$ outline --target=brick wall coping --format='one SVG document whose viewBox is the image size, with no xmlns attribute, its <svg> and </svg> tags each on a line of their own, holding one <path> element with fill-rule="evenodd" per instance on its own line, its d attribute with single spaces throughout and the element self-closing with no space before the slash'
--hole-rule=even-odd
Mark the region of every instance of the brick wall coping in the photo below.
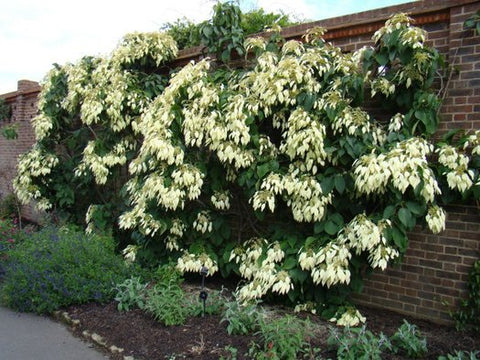
<svg viewBox="0 0 480 360">
<path fill-rule="evenodd" d="M 39 93 L 41 89 L 41 85 L 37 82 L 28 80 L 20 80 L 18 81 L 17 90 L 15 91 L 3 94 L 0 94 L 0 98 L 2 98 L 6 101 L 12 101 L 17 97 L 21 95 L 27 95 Z"/>
</svg>

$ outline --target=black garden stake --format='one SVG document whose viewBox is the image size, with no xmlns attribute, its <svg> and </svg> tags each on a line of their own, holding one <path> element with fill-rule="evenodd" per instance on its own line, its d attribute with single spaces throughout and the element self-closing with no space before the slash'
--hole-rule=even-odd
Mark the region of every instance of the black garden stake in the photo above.
<svg viewBox="0 0 480 360">
<path fill-rule="evenodd" d="M 208 273 L 208 268 L 204 266 L 201 267 L 200 273 L 202 276 L 202 284 L 200 293 L 199 297 L 203 302 L 203 308 L 202 317 L 206 316 L 205 315 L 206 302 L 208 295 L 208 293 L 206 292 L 204 287 L 205 283 L 205 277 Z"/>
</svg>

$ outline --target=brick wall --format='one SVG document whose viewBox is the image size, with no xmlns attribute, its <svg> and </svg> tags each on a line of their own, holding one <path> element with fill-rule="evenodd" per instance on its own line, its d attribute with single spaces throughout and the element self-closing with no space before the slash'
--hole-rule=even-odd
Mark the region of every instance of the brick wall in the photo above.
<svg viewBox="0 0 480 360">
<path fill-rule="evenodd" d="M 0 121 L 0 126 L 15 124 L 18 138 L 14 140 L 8 140 L 0 135 L 0 200 L 6 195 L 13 191 L 12 180 L 15 175 L 19 155 L 30 149 L 35 139 L 33 130 L 30 122 L 37 112 L 37 98 L 40 88 L 39 84 L 35 82 L 26 80 L 19 80 L 17 91 L 0 96 L 11 106 L 12 114 L 11 119 Z M 35 221 L 39 220 L 40 215 L 35 211 L 33 206 L 22 206 L 23 217 Z"/>
<path fill-rule="evenodd" d="M 363 293 L 354 297 L 357 303 L 393 310 L 402 313 L 440 322 L 449 322 L 448 308 L 442 302 L 456 303 L 466 294 L 466 281 L 469 268 L 480 255 L 480 217 L 477 205 L 448 207 L 447 230 L 437 236 L 419 229 L 409 235 L 410 245 L 402 264 L 382 272 L 376 272 L 366 281 Z M 429 43 L 445 55 L 448 61 L 457 67 L 459 72 L 452 72 L 441 111 L 441 133 L 453 128 L 480 129 L 480 36 L 474 36 L 473 31 L 463 31 L 463 22 L 480 8 L 480 0 L 425 0 L 304 24 L 284 29 L 282 34 L 289 39 L 300 39 L 306 29 L 319 25 L 328 29 L 325 38 L 346 51 L 354 51 L 366 45 L 372 45 L 371 36 L 394 13 L 405 12 L 414 18 L 417 25 L 428 31 Z M 19 123 L 19 139 L 9 143 L 0 137 L 0 174 L 11 175 L 10 169 L 14 168 L 16 156 L 29 148 L 33 135 L 28 122 L 35 112 L 34 104 L 38 89 L 24 88 L 27 83 L 19 82 L 19 91 L 1 96 L 16 106 L 13 120 Z M 192 59 L 197 60 L 203 57 L 200 47 L 181 50 L 173 66 L 182 66 Z M 0 192 L 10 185 L 0 177 Z"/>
</svg>

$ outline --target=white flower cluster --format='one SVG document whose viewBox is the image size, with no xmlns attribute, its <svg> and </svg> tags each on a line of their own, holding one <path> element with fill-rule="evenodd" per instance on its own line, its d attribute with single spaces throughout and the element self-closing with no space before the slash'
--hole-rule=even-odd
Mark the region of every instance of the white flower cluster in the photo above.
<svg viewBox="0 0 480 360">
<path fill-rule="evenodd" d="M 193 165 L 189 164 L 183 164 L 175 169 L 172 174 L 171 177 L 173 181 L 173 187 L 176 188 L 185 190 L 187 198 L 190 200 L 194 200 L 198 198 L 201 192 L 201 188 L 203 184 L 203 179 L 204 175 L 198 168 Z"/>
<path fill-rule="evenodd" d="M 262 37 L 249 37 L 245 40 L 244 45 L 245 49 L 247 53 L 251 50 L 257 49 L 264 50 L 265 50 L 266 46 L 266 39 Z"/>
<path fill-rule="evenodd" d="M 179 239 L 183 237 L 186 227 L 186 226 L 183 221 L 177 218 L 173 219 L 172 219 L 170 228 L 169 229 L 169 233 L 170 234 L 165 237 L 165 243 L 167 250 L 172 251 L 176 250 L 180 250 L 179 241 Z"/>
<path fill-rule="evenodd" d="M 412 20 L 407 14 L 403 13 L 396 14 L 386 21 L 385 26 L 381 27 L 378 31 L 375 32 L 372 38 L 376 43 L 380 41 L 382 37 L 386 34 L 390 34 L 397 30 L 404 29 L 408 29 Z"/>
<path fill-rule="evenodd" d="M 271 244 L 266 252 L 265 260 L 260 261 L 260 258 L 264 252 L 264 248 L 267 244 L 266 239 L 254 238 L 245 243 L 249 246 L 245 249 L 239 248 L 232 250 L 230 260 L 240 264 L 239 270 L 242 277 L 250 281 L 238 290 L 238 298 L 243 303 L 260 298 L 266 294 L 270 290 L 279 294 L 286 294 L 293 288 L 293 284 L 288 272 L 282 270 L 278 271 L 275 266 L 284 259 L 285 254 L 278 243 Z"/>
<path fill-rule="evenodd" d="M 396 93 L 395 92 L 396 87 L 395 84 L 384 77 L 376 77 L 370 81 L 371 91 L 371 97 L 373 97 L 378 93 L 380 93 L 387 97 L 389 97 Z"/>
<path fill-rule="evenodd" d="M 250 200 L 253 204 L 255 210 L 265 211 L 266 205 L 273 212 L 275 208 L 275 195 L 282 194 L 287 201 L 287 205 L 291 208 L 294 219 L 299 222 L 307 222 L 320 221 L 325 215 L 327 205 L 331 203 L 332 198 L 332 194 L 324 195 L 320 184 L 314 177 L 305 175 L 299 177 L 297 169 L 286 175 L 282 175 L 274 173 L 270 173 L 267 177 L 263 179 L 260 188 Z"/>
<path fill-rule="evenodd" d="M 280 147 L 280 151 L 286 154 L 293 160 L 297 157 L 305 161 L 307 167 L 315 174 L 317 170 L 317 165 L 324 166 L 327 155 L 324 148 L 324 139 L 326 131 L 325 126 L 316 118 L 301 108 L 296 108 L 290 115 L 288 119 L 287 131 L 282 134 L 284 141 Z"/>
<path fill-rule="evenodd" d="M 365 323 L 366 319 L 358 310 L 352 307 L 348 307 L 339 317 L 337 313 L 335 317 L 334 317 L 330 319 L 331 322 L 335 322 L 337 326 L 352 327 L 354 327 L 362 323 L 362 324 Z"/>
<path fill-rule="evenodd" d="M 215 261 L 211 259 L 209 255 L 205 253 L 199 254 L 192 254 L 185 250 L 183 254 L 177 261 L 176 269 L 180 271 L 181 273 L 190 272 L 200 273 L 204 266 L 208 271 L 207 276 L 212 276 L 218 271 L 218 267 Z"/>
<path fill-rule="evenodd" d="M 214 207 L 219 210 L 228 210 L 230 207 L 230 195 L 229 191 L 224 191 L 218 192 L 220 191 L 215 191 L 213 195 L 211 197 L 211 201 Z"/>
<path fill-rule="evenodd" d="M 433 205 L 429 207 L 428 212 L 425 218 L 428 226 L 431 231 L 435 234 L 439 233 L 444 230 L 445 230 L 446 224 L 446 214 L 444 210 L 438 206 L 437 205 Z"/>
<path fill-rule="evenodd" d="M 68 93 L 62 103 L 62 107 L 70 113 L 74 113 L 83 100 L 89 88 L 92 86 L 90 73 L 92 69 L 96 68 L 103 60 L 100 58 L 87 57 L 80 60 L 75 64 L 67 64 L 64 66 L 64 70 L 67 75 L 67 81 Z"/>
<path fill-rule="evenodd" d="M 135 32 L 125 35 L 120 43 L 113 52 L 112 57 L 112 61 L 121 65 L 126 64 L 130 64 L 141 59 L 148 58 L 152 58 L 157 66 L 164 62 L 174 59 L 177 55 L 178 50 L 177 45 L 173 38 L 165 32 L 151 32 L 145 33 Z"/>
<path fill-rule="evenodd" d="M 472 151 L 472 155 L 480 155 L 480 130 L 476 130 L 473 134 L 470 135 L 464 145 L 464 148 L 471 147 L 473 147 Z"/>
<path fill-rule="evenodd" d="M 208 211 L 202 211 L 198 213 L 196 218 L 193 223 L 193 227 L 195 230 L 204 234 L 208 232 L 212 232 L 213 228 L 213 224 L 212 222 Z"/>
<path fill-rule="evenodd" d="M 271 158 L 275 158 L 278 154 L 278 148 L 271 141 L 269 137 L 265 135 L 261 135 L 259 139 L 259 155 L 262 156 L 266 156 Z"/>
<path fill-rule="evenodd" d="M 382 144 L 386 137 L 381 128 L 375 125 L 369 115 L 361 109 L 356 107 L 352 107 L 347 105 L 339 116 L 337 116 L 333 122 L 332 127 L 334 134 L 347 134 L 351 136 L 357 135 L 362 137 L 368 133 L 372 134 L 375 144 Z"/>
<path fill-rule="evenodd" d="M 39 186 L 35 184 L 35 178 L 45 177 L 51 173 L 59 161 L 58 157 L 52 153 L 47 153 L 38 146 L 34 146 L 30 151 L 20 156 L 17 167 L 17 174 L 13 181 L 13 187 L 17 196 L 22 203 L 26 204 L 32 200 L 36 200 L 36 207 L 40 210 L 48 210 L 52 205 L 46 198 L 42 197 Z"/>
<path fill-rule="evenodd" d="M 83 153 L 83 158 L 75 171 L 75 176 L 80 177 L 84 176 L 87 169 L 89 169 L 94 175 L 96 183 L 101 185 L 106 183 L 112 167 L 119 165 L 125 165 L 127 161 L 126 152 L 134 149 L 135 145 L 136 144 L 128 142 L 125 138 L 113 147 L 112 151 L 104 155 L 100 156 L 96 152 L 97 141 L 89 141 L 85 147 Z"/>
<path fill-rule="evenodd" d="M 433 146 L 425 140 L 419 137 L 415 137 L 404 141 L 397 143 L 395 147 L 387 153 L 378 155 L 374 154 L 365 155 L 354 162 L 353 169 L 356 189 L 361 194 L 384 194 L 386 187 L 389 183 L 404 194 L 409 186 L 414 189 L 423 182 L 423 187 L 420 192 L 426 202 L 433 202 L 435 195 L 441 193 L 437 182 L 433 172 L 428 165 L 427 155 L 433 151 Z"/>
<path fill-rule="evenodd" d="M 139 246 L 135 245 L 127 245 L 127 247 L 126 248 L 122 250 L 122 255 L 123 255 L 126 262 L 132 263 L 135 261 L 137 252 L 138 252 L 139 248 Z"/>
<path fill-rule="evenodd" d="M 309 312 L 313 314 L 315 314 L 317 313 L 316 308 L 316 304 L 313 302 L 306 302 L 308 303 L 298 304 L 294 307 L 294 311 L 295 313 L 304 312 Z"/>
<path fill-rule="evenodd" d="M 247 73 L 240 82 L 240 92 L 245 94 L 247 98 L 247 108 L 251 111 L 256 112 L 260 109 L 268 116 L 273 113 L 272 107 L 276 105 L 295 105 L 297 96 L 302 92 L 309 93 L 317 93 L 320 89 L 320 83 L 315 79 L 314 70 L 316 66 L 321 67 L 325 72 L 325 60 L 324 56 L 325 52 L 306 50 L 302 44 L 296 41 L 293 41 L 285 43 L 281 54 L 277 55 L 272 52 L 266 51 L 261 54 L 257 59 L 257 65 L 254 70 Z"/>
<path fill-rule="evenodd" d="M 186 227 L 182 220 L 178 219 L 173 219 L 169 230 L 170 234 L 171 234 L 180 238 L 183 237 Z"/>
<path fill-rule="evenodd" d="M 364 214 L 358 214 L 342 231 L 338 236 L 337 240 L 340 244 L 344 244 L 350 249 L 355 251 L 357 255 L 367 251 L 370 265 L 374 268 L 379 268 L 385 270 L 389 261 L 399 256 L 399 252 L 395 249 L 387 245 L 387 240 L 383 235 L 383 231 L 391 226 L 390 220 L 382 220 L 375 224 Z"/>
<path fill-rule="evenodd" d="M 349 261 L 351 257 L 351 254 L 347 246 L 331 242 L 320 249 L 319 252 L 314 254 L 315 265 L 311 272 L 312 279 L 315 284 L 321 284 L 328 287 L 341 283 L 345 284 L 349 284 L 351 274 L 349 268 Z M 302 262 L 308 264 L 313 261 L 307 257 Z"/>
<path fill-rule="evenodd" d="M 460 192 L 464 192 L 469 189 L 473 185 L 474 173 L 472 170 L 468 169 L 469 159 L 467 155 L 459 153 L 456 148 L 449 145 L 445 145 L 437 150 L 439 154 L 438 162 L 446 167 L 451 171 L 446 172 L 447 181 L 450 188 L 459 190 Z"/>
<path fill-rule="evenodd" d="M 35 116 L 32 120 L 32 126 L 34 130 L 35 134 L 36 141 L 40 141 L 49 135 L 50 130 L 53 128 L 53 124 L 52 119 L 43 112 L 42 112 Z"/>
<path fill-rule="evenodd" d="M 310 249 L 304 249 L 300 251 L 298 259 L 299 264 L 303 271 L 310 271 L 314 283 L 328 287 L 339 284 L 349 284 L 351 274 L 349 268 L 349 261 L 354 250 L 357 255 L 366 251 L 371 267 L 385 269 L 389 260 L 399 256 L 399 254 L 397 250 L 387 245 L 386 240 L 382 233 L 385 228 L 390 225 L 389 221 L 385 220 L 376 225 L 364 215 L 360 214 L 355 217 L 339 234 L 336 240 L 327 244 L 317 251 Z"/>
<path fill-rule="evenodd" d="M 99 209 L 98 205 L 92 204 L 90 204 L 87 210 L 85 217 L 85 222 L 87 226 L 86 227 L 85 232 L 88 234 L 92 233 L 94 229 L 94 225 L 92 221 L 93 217 L 95 213 Z"/>
<path fill-rule="evenodd" d="M 397 113 L 390 119 L 388 127 L 388 131 L 389 133 L 396 132 L 400 131 L 402 129 L 403 125 L 404 115 L 399 113 Z"/>
</svg>

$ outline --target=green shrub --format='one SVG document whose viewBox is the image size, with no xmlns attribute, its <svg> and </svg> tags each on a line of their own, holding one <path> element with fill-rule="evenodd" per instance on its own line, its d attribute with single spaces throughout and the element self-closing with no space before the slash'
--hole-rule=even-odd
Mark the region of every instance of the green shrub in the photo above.
<svg viewBox="0 0 480 360">
<path fill-rule="evenodd" d="M 234 300 L 225 304 L 225 310 L 221 322 L 227 322 L 227 331 L 229 335 L 235 334 L 236 335 L 246 335 L 253 332 L 258 329 L 260 319 L 262 314 L 257 304 L 240 305 L 238 301 Z"/>
<path fill-rule="evenodd" d="M 120 311 L 129 311 L 132 307 L 137 307 L 143 310 L 145 306 L 145 302 L 146 290 L 147 284 L 140 283 L 140 277 L 132 277 L 119 284 L 115 287 L 116 295 L 114 300 L 118 302 L 117 309 Z"/>
<path fill-rule="evenodd" d="M 249 355 L 256 359 L 298 359 L 301 354 L 313 354 L 309 340 L 312 328 L 310 320 L 303 320 L 291 315 L 287 315 L 271 320 L 260 319 L 259 324 L 259 331 L 256 333 L 261 339 L 262 344 L 252 344 L 249 350 Z"/>
<path fill-rule="evenodd" d="M 337 360 L 356 360 L 361 359 L 378 360 L 382 359 L 381 355 L 383 350 L 387 349 L 391 350 L 391 344 L 387 337 L 381 333 L 379 337 L 375 336 L 371 331 L 367 330 L 365 325 L 360 328 L 355 328 L 345 327 L 341 333 L 336 329 L 332 329 L 330 337 L 328 339 L 328 343 L 330 346 L 337 347 Z"/>
<path fill-rule="evenodd" d="M 404 322 L 397 331 L 391 338 L 393 349 L 395 353 L 399 352 L 403 352 L 410 358 L 420 358 L 427 353 L 427 345 L 426 338 L 422 337 L 415 325 L 409 323 L 405 319 Z"/>
<path fill-rule="evenodd" d="M 127 277 L 128 269 L 121 257 L 115 255 L 113 241 L 110 237 L 88 236 L 83 233 L 66 228 L 48 227 L 25 238 L 20 244 L 10 251 L 3 285 L 0 291 L 2 303 L 14 309 L 20 311 L 42 313 L 50 313 L 63 306 L 91 301 L 104 302 L 109 300 L 114 296 L 113 288 L 116 283 L 120 283 Z"/>
<path fill-rule="evenodd" d="M 169 281 L 165 281 L 157 284 L 152 288 L 147 291 L 145 310 L 152 315 L 155 319 L 167 326 L 184 324 L 187 318 L 190 314 L 189 309 L 185 304 L 185 293 L 177 282 L 173 278 Z"/>
</svg>

